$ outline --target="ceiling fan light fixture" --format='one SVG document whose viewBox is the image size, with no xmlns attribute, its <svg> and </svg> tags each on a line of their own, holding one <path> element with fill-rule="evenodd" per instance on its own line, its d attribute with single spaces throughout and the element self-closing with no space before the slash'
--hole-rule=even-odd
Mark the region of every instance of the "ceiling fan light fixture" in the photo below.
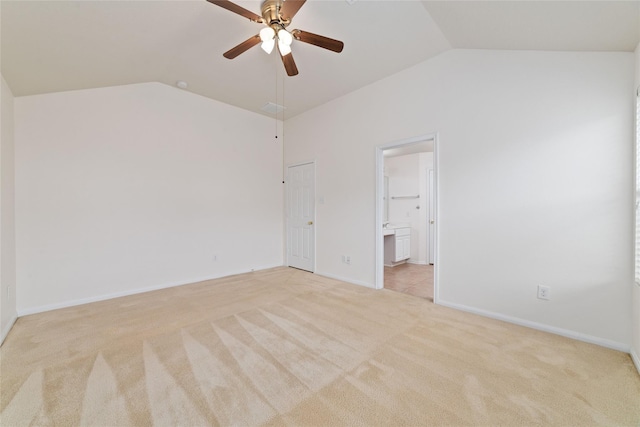
<svg viewBox="0 0 640 427">
<path fill-rule="evenodd" d="M 285 56 L 291 53 L 291 46 L 285 43 L 280 39 L 278 41 L 278 48 L 280 52 L 281 56 Z"/>
<path fill-rule="evenodd" d="M 261 43 L 261 48 L 268 54 L 273 51 L 277 40 L 278 48 L 283 64 L 288 76 L 298 75 L 298 70 L 292 55 L 291 46 L 293 40 L 317 46 L 338 53 L 343 52 L 344 42 L 297 29 L 292 32 L 286 30 L 294 17 L 307 0 L 263 0 L 261 4 L 261 15 L 256 14 L 234 3 L 230 0 L 207 0 L 208 2 L 248 19 L 253 22 L 261 24 L 263 27 L 259 34 L 253 36 L 224 53 L 223 56 L 228 59 L 233 59 L 256 45 Z M 346 0 L 352 2 L 357 0 Z"/>
<path fill-rule="evenodd" d="M 269 54 L 273 51 L 275 44 L 275 39 L 271 38 L 273 39 L 263 41 L 261 45 L 261 48 L 268 54 Z"/>
<path fill-rule="evenodd" d="M 278 37 L 279 41 L 280 41 L 288 46 L 290 46 L 293 40 L 293 37 L 291 33 L 284 29 L 280 29 L 278 32 Z"/>
<path fill-rule="evenodd" d="M 272 28 L 267 26 L 262 29 L 259 33 L 260 38 L 262 42 L 265 42 L 271 40 L 275 37 L 275 32 Z"/>
</svg>

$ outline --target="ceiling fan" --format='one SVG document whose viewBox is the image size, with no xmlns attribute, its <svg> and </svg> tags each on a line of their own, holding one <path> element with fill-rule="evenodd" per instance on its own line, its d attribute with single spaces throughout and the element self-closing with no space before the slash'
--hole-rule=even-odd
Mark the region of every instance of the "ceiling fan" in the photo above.
<svg viewBox="0 0 640 427">
<path fill-rule="evenodd" d="M 265 26 L 257 35 L 251 37 L 223 54 L 227 59 L 233 59 L 257 44 L 262 43 L 261 48 L 269 54 L 277 43 L 278 49 L 288 76 L 294 76 L 299 73 L 291 52 L 291 45 L 294 39 L 339 53 L 343 50 L 344 43 L 340 41 L 319 35 L 296 29 L 291 31 L 286 30 L 295 15 L 307 0 L 263 0 L 261 7 L 262 17 L 228 0 L 207 0 L 207 1 Z"/>
</svg>

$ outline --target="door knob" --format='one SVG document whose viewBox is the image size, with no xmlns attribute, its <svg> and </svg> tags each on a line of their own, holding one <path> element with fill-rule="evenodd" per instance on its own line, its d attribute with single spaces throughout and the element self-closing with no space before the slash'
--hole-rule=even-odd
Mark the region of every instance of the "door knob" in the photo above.
<svg viewBox="0 0 640 427">
<path fill-rule="evenodd" d="M 430 224 L 434 224 L 434 221 L 432 220 L 431 219 Z"/>
<path fill-rule="evenodd" d="M 308 224 L 309 225 L 313 225 L 313 221 L 309 221 Z"/>
</svg>

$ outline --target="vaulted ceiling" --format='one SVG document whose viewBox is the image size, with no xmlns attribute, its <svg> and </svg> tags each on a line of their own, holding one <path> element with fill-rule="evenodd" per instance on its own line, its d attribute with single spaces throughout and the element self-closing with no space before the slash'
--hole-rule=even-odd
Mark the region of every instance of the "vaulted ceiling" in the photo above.
<svg viewBox="0 0 640 427">
<path fill-rule="evenodd" d="M 1 0 L 0 5 L 0 57 L 2 74 L 16 96 L 156 81 L 172 85 L 179 81 L 187 82 L 189 91 L 245 109 L 268 115 L 260 108 L 269 102 L 286 105 L 286 111 L 279 118 L 289 118 L 451 49 L 457 48 L 574 51 L 633 51 L 640 40 L 640 1 L 488 1 L 308 0 L 290 26 L 341 40 L 345 43 L 344 51 L 339 54 L 294 40 L 292 50 L 300 75 L 287 78 L 276 50 L 269 56 L 257 46 L 230 61 L 221 54 L 258 32 L 262 26 L 202 0 L 146 1 L 22 1 Z M 260 14 L 260 2 L 240 0 L 236 4 Z"/>
</svg>

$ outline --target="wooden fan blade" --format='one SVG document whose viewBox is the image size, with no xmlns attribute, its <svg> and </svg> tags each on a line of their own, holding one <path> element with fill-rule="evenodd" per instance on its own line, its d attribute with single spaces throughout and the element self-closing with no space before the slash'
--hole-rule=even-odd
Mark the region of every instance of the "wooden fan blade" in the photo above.
<svg viewBox="0 0 640 427">
<path fill-rule="evenodd" d="M 224 58 L 233 59 L 246 51 L 252 47 L 260 43 L 261 41 L 259 35 L 255 35 L 231 49 L 223 54 Z"/>
<path fill-rule="evenodd" d="M 282 5 L 280 9 L 280 16 L 285 20 L 290 21 L 304 4 L 307 0 L 285 0 Z"/>
<path fill-rule="evenodd" d="M 298 70 L 292 55 L 290 52 L 289 54 L 282 56 L 281 54 L 282 61 L 283 63 L 288 76 L 294 76 L 298 74 Z"/>
<path fill-rule="evenodd" d="M 292 34 L 296 40 L 311 44 L 319 47 L 333 51 L 338 53 L 342 51 L 344 47 L 344 43 L 338 40 L 333 39 L 315 34 L 300 30 L 294 30 Z"/>
<path fill-rule="evenodd" d="M 206 0 L 209 2 L 242 16 L 252 21 L 259 22 L 263 22 L 263 18 L 260 16 L 240 6 L 235 4 L 228 0 Z"/>
</svg>

